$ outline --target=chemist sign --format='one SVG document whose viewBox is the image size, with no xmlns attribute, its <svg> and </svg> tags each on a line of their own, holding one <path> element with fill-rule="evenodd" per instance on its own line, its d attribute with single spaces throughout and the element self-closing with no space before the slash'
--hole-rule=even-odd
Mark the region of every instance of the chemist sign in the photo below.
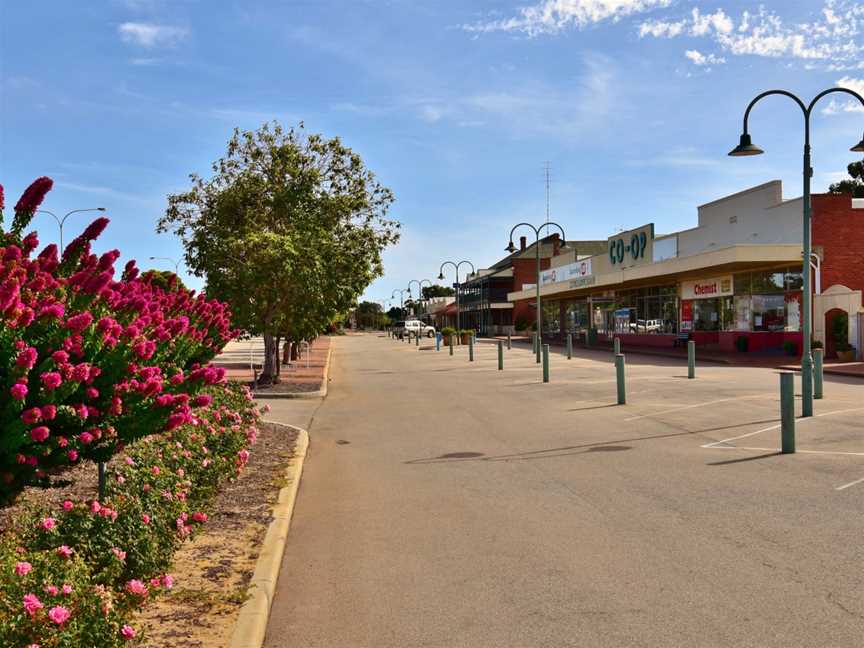
<svg viewBox="0 0 864 648">
<path fill-rule="evenodd" d="M 733 279 L 731 274 L 719 277 L 689 281 L 682 281 L 681 286 L 681 298 L 685 300 L 700 299 L 706 299 L 724 296 L 729 296 L 733 295 Z"/>
</svg>

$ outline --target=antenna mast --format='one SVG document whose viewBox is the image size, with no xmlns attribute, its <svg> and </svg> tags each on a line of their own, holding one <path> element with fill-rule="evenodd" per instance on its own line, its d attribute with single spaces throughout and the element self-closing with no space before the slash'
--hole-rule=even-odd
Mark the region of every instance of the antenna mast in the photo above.
<svg viewBox="0 0 864 648">
<path fill-rule="evenodd" d="M 548 224 L 550 221 L 550 193 L 551 173 L 550 175 L 551 167 L 550 162 L 546 161 L 544 165 L 545 177 L 546 203 L 546 223 Z"/>
</svg>

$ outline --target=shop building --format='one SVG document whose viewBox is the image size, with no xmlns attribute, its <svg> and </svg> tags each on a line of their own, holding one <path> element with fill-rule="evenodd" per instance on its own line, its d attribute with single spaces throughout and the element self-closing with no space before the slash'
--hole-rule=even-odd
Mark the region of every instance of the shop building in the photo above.
<svg viewBox="0 0 864 648">
<path fill-rule="evenodd" d="M 700 346 L 721 350 L 776 351 L 793 344 L 800 352 L 802 340 L 802 199 L 783 200 L 781 181 L 773 181 L 700 206 L 696 228 L 657 236 L 653 223 L 608 237 L 602 253 L 579 259 L 570 251 L 551 257 L 548 270 L 540 275 L 544 336 L 561 339 L 568 333 L 601 341 L 617 336 L 627 345 L 670 347 L 690 338 Z M 848 319 L 848 342 L 861 350 L 859 323 L 864 285 L 864 259 L 859 242 L 864 239 L 864 202 L 847 195 L 813 195 L 813 338 L 823 342 L 829 355 L 834 341 L 836 317 Z M 514 308 L 532 303 L 534 291 L 521 289 L 507 295 Z"/>
<path fill-rule="evenodd" d="M 513 334 L 518 330 L 528 329 L 536 320 L 536 303 L 529 301 L 511 302 L 507 296 L 515 291 L 535 290 L 537 281 L 537 242 L 529 245 L 526 236 L 521 236 L 517 250 L 488 268 L 482 269 L 471 275 L 459 286 L 459 313 L 462 327 L 475 329 L 480 336 Z M 555 259 L 562 254 L 560 237 L 557 233 L 540 239 L 540 271 L 549 272 Z M 567 241 L 568 247 L 580 257 L 602 252 L 605 248 L 607 241 Z"/>
</svg>

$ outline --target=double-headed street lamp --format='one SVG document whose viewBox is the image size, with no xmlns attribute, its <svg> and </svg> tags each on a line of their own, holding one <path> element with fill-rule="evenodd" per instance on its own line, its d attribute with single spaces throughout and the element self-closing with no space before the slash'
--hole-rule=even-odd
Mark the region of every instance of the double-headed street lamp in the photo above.
<svg viewBox="0 0 864 648">
<path fill-rule="evenodd" d="M 459 273 L 459 268 L 464 264 L 471 266 L 471 275 L 476 274 L 476 270 L 473 264 L 467 260 L 462 260 L 457 263 L 452 261 L 446 261 L 440 265 L 438 280 L 444 280 L 443 268 L 447 265 L 452 265 L 455 270 L 455 293 L 457 334 L 461 334 L 460 313 L 460 303 L 459 296 L 460 292 Z"/>
<path fill-rule="evenodd" d="M 35 213 L 44 213 L 50 215 L 57 222 L 59 229 L 59 245 L 61 256 L 64 250 L 63 239 L 63 230 L 66 219 L 71 215 L 77 213 L 96 211 L 104 212 L 107 208 L 101 207 L 93 208 L 78 209 L 67 212 L 62 218 L 58 218 L 56 214 L 48 210 L 40 209 Z"/>
<path fill-rule="evenodd" d="M 404 317 L 405 313 L 404 312 L 404 293 L 407 292 L 410 294 L 410 291 L 407 289 L 395 289 L 391 294 L 391 299 L 395 298 L 396 293 L 400 293 L 400 314 Z"/>
<path fill-rule="evenodd" d="M 537 334 L 536 361 L 539 365 L 541 361 L 542 331 L 542 317 L 540 287 L 541 285 L 541 259 L 540 255 L 541 239 L 540 235 L 542 230 L 551 226 L 557 227 L 561 232 L 561 237 L 562 243 L 559 249 L 567 251 L 566 238 L 563 228 L 560 224 L 553 222 L 547 222 L 537 227 L 525 221 L 514 226 L 511 230 L 509 238 L 509 242 L 506 251 L 512 254 L 517 250 L 513 242 L 513 234 L 518 227 L 522 226 L 526 226 L 534 231 L 536 238 L 536 270 L 537 274 L 536 283 Z"/>
<path fill-rule="evenodd" d="M 811 257 L 812 253 L 811 230 L 811 179 L 814 171 L 811 166 L 810 121 L 814 107 L 821 98 L 831 93 L 846 93 L 856 98 L 864 107 L 864 98 L 853 90 L 838 87 L 826 90 L 820 93 L 807 105 L 793 93 L 783 90 L 772 90 L 761 93 L 750 102 L 744 114 L 743 129 L 738 146 L 729 152 L 730 156 L 752 156 L 764 153 L 762 149 L 752 143 L 748 128 L 748 123 L 750 112 L 757 102 L 770 95 L 783 95 L 793 100 L 801 109 L 804 115 L 805 137 L 803 157 L 803 295 L 803 345 L 801 365 L 802 381 L 802 415 L 808 417 L 813 415 L 813 362 L 811 350 L 812 323 L 811 296 Z M 864 153 L 864 137 L 860 142 L 851 148 L 851 151 Z"/>
<path fill-rule="evenodd" d="M 175 275 L 179 275 L 179 267 L 180 261 L 167 257 L 162 257 L 150 256 L 148 260 L 162 260 L 167 261 L 173 264 L 175 268 Z"/>
<path fill-rule="evenodd" d="M 422 292 L 423 282 L 427 282 L 430 288 L 433 285 L 430 279 L 419 280 L 419 281 L 415 279 L 408 282 L 408 295 L 413 297 L 411 291 L 411 283 L 417 283 L 418 287 L 418 296 L 414 303 L 419 305 L 419 304 L 423 299 Z"/>
</svg>

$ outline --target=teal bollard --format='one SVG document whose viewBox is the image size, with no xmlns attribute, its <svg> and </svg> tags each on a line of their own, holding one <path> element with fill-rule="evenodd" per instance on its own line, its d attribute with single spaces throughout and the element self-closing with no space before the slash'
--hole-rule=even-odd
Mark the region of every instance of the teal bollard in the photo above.
<svg viewBox="0 0 864 648">
<path fill-rule="evenodd" d="M 621 354 L 621 342 L 619 337 L 615 337 L 613 341 L 613 351 L 616 356 L 620 354 Z"/>
<path fill-rule="evenodd" d="M 435 339 L 436 345 L 436 352 L 440 352 L 441 337 L 441 333 L 436 333 Z"/>
<path fill-rule="evenodd" d="M 695 341 L 690 340 L 687 347 L 688 359 L 688 379 L 695 379 Z"/>
<path fill-rule="evenodd" d="M 537 353 L 537 335 L 536 333 L 532 333 L 532 353 Z"/>
<path fill-rule="evenodd" d="M 504 369 L 504 364 L 503 341 L 499 340 L 497 345 L 498 357 L 498 370 L 500 371 Z"/>
<path fill-rule="evenodd" d="M 625 356 L 622 354 L 617 354 L 615 358 L 616 377 L 617 387 L 617 402 L 620 406 L 626 404 L 625 368 Z"/>
<path fill-rule="evenodd" d="M 572 334 L 568 334 L 567 337 L 567 358 L 568 360 L 572 359 L 573 344 L 572 343 Z"/>
<path fill-rule="evenodd" d="M 823 399 L 823 360 L 824 350 L 820 348 L 812 350 L 814 361 L 814 399 Z"/>
<path fill-rule="evenodd" d="M 507 349 L 510 350 L 512 349 L 511 335 L 509 332 L 507 335 Z"/>
<path fill-rule="evenodd" d="M 474 340 L 473 335 L 469 337 L 469 361 L 472 362 L 474 361 Z"/>
<path fill-rule="evenodd" d="M 543 380 L 544 384 L 549 382 L 549 355 L 550 345 L 544 344 L 542 350 L 542 360 Z"/>
<path fill-rule="evenodd" d="M 449 338 L 449 355 L 452 356 L 454 355 L 454 335 L 450 335 Z"/>
<path fill-rule="evenodd" d="M 783 454 L 795 453 L 795 415 L 794 392 L 794 372 L 780 372 L 781 407 L 781 450 Z"/>
<path fill-rule="evenodd" d="M 415 346 L 419 347 L 419 345 L 420 333 L 418 332 L 415 336 Z"/>
</svg>

